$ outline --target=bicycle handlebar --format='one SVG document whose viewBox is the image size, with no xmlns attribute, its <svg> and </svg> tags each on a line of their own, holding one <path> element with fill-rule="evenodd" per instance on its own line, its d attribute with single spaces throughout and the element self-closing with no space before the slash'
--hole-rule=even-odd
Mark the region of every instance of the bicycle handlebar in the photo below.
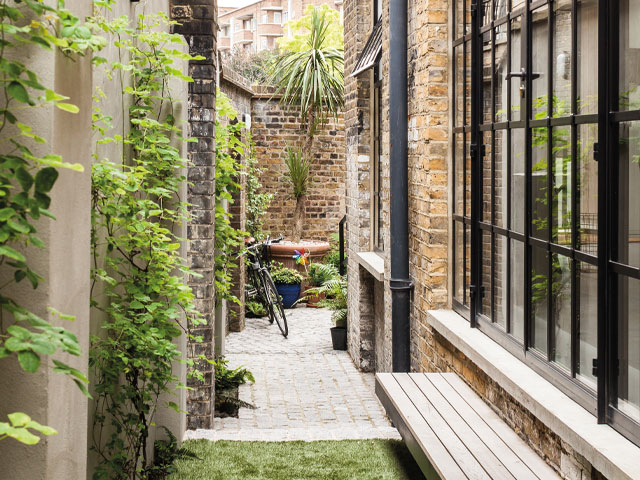
<svg viewBox="0 0 640 480">
<path fill-rule="evenodd" d="M 248 247 L 247 246 L 247 250 L 256 250 L 258 247 L 267 246 L 271 244 L 278 243 L 282 241 L 283 240 L 283 236 L 281 236 L 277 238 L 272 240 L 268 237 L 265 241 L 257 243 Z"/>
</svg>

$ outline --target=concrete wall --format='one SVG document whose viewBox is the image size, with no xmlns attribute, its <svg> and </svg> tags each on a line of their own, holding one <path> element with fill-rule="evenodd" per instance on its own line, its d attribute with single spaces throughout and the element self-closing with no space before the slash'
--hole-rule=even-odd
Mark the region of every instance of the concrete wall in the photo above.
<svg viewBox="0 0 640 480">
<path fill-rule="evenodd" d="M 38 223 L 38 234 L 48 247 L 43 250 L 27 249 L 30 266 L 45 278 L 36 292 L 23 283 L 8 293 L 37 313 L 46 316 L 48 305 L 77 318 L 73 323 L 64 321 L 64 326 L 78 337 L 83 353 L 80 357 L 63 356 L 64 361 L 86 373 L 89 325 L 89 267 L 91 126 L 91 68 L 88 57 L 74 62 L 57 53 L 47 52 L 39 48 L 25 48 L 24 57 L 29 65 L 40 74 L 44 84 L 52 86 L 57 92 L 72 97 L 70 101 L 79 106 L 80 114 L 72 115 L 53 108 L 41 109 L 26 120 L 48 143 L 33 149 L 39 153 L 54 152 L 62 155 L 65 161 L 81 163 L 86 170 L 82 173 L 62 170 L 52 194 L 51 210 L 57 216 L 57 221 L 43 220 Z M 68 377 L 53 373 L 45 358 L 42 366 L 36 374 L 26 374 L 14 361 L 3 361 L 0 379 L 0 418 L 5 419 L 7 414 L 16 411 L 25 412 L 41 423 L 52 426 L 59 432 L 56 436 L 45 438 L 35 446 L 26 446 L 8 438 L 0 442 L 1 476 L 6 480 L 84 478 L 86 469 L 87 400 Z M 90 5 L 82 0 L 69 0 L 65 6 L 81 18 L 91 13 Z"/>
</svg>

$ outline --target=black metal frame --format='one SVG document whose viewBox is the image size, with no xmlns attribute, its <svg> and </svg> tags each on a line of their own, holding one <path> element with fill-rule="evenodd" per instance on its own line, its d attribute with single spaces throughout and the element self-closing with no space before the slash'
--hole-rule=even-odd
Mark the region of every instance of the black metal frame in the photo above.
<svg viewBox="0 0 640 480">
<path fill-rule="evenodd" d="M 557 117 L 554 110 L 554 64 L 555 0 L 509 0 L 504 15 L 493 18 L 499 0 L 457 0 L 470 22 L 462 26 L 463 34 L 454 39 L 453 162 L 454 190 L 453 237 L 455 245 L 457 229 L 463 228 L 463 258 L 459 259 L 456 247 L 453 252 L 453 307 L 476 326 L 597 416 L 598 422 L 610 424 L 633 442 L 640 444 L 640 424 L 617 409 L 618 359 L 617 275 L 640 279 L 640 268 L 618 261 L 616 246 L 617 231 L 618 185 L 618 125 L 622 122 L 640 120 L 640 111 L 618 112 L 619 28 L 618 1 L 598 1 L 598 50 L 608 54 L 598 55 L 598 113 L 583 113 L 578 110 L 578 10 L 583 2 L 571 0 L 570 111 Z M 581 250 L 581 233 L 578 172 L 579 134 L 581 125 L 592 125 L 598 129 L 593 161 L 598 161 L 597 253 Z M 581 275 L 577 267 L 582 263 L 597 271 L 597 359 L 594 363 L 596 388 L 577 380 L 579 361 L 579 283 Z M 570 370 L 555 362 L 555 325 L 551 299 L 553 294 L 554 256 L 565 258 L 569 267 L 571 294 L 570 304 L 571 314 L 569 353 Z M 570 133 L 570 181 L 562 184 L 570 187 L 571 233 L 561 236 L 553 234 L 555 173 L 553 161 L 554 130 L 563 127 Z M 496 28 L 506 26 L 506 69 L 512 68 L 512 19 L 520 20 L 521 71 L 506 70 L 506 119 L 496 119 Z M 546 351 L 533 349 L 533 249 L 543 255 L 547 273 Z M 524 133 L 524 230 L 519 232 L 512 224 L 511 202 L 514 160 L 511 153 L 514 131 Z M 524 330 L 522 340 L 513 337 L 515 323 L 511 317 L 512 244 L 524 247 L 524 303 Z M 506 238 L 506 267 L 502 300 L 507 304 L 504 328 L 495 323 L 496 242 Z M 507 171 L 507 184 L 500 187 L 508 211 L 500 226 L 496 220 L 496 131 L 506 136 L 507 151 L 502 153 L 502 165 Z M 533 13 L 538 26 L 546 13 L 548 47 L 546 77 L 533 71 Z M 541 187 L 533 185 L 533 131 L 545 132 L 547 162 Z M 490 121 L 486 121 L 483 100 L 483 40 L 491 47 L 491 78 Z M 532 104 L 533 81 L 546 81 L 547 114 L 535 119 Z M 490 154 L 491 186 L 490 219 L 483 210 L 483 159 Z M 546 206 L 546 232 L 534 227 L 534 207 L 541 208 L 532 194 L 538 195 L 545 190 Z M 463 122 L 457 116 L 458 87 L 457 49 L 463 50 L 462 93 L 465 97 L 462 109 Z M 519 77 L 525 94 L 520 101 L 520 118 L 512 118 L 512 84 Z M 490 283 L 485 290 L 483 283 L 483 234 L 490 238 Z M 459 144 L 465 149 L 462 185 L 458 184 L 456 165 Z M 462 212 L 457 210 L 458 188 L 463 190 Z M 484 295 L 490 295 L 489 312 L 482 309 Z M 459 299 L 457 282 L 463 280 L 463 297 Z M 458 29 L 457 9 L 454 5 L 454 32 Z M 460 259 L 463 272 L 462 279 L 457 275 Z M 468 50 L 472 53 L 469 67 L 466 60 Z M 471 171 L 465 171 L 470 159 Z M 484 134 L 490 143 L 484 144 Z"/>
</svg>

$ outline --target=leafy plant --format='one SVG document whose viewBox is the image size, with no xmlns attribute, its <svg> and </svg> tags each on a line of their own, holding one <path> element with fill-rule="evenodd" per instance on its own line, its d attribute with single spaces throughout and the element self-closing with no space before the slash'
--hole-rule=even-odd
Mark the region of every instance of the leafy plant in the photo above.
<svg viewBox="0 0 640 480">
<path fill-rule="evenodd" d="M 154 442 L 154 464 L 148 468 L 146 472 L 149 480 L 163 480 L 167 479 L 169 475 L 179 471 L 175 465 L 175 460 L 189 459 L 201 461 L 199 457 L 190 451 L 184 448 L 178 448 L 178 441 L 174 434 L 167 428 L 162 425 L 162 428 L 167 436 L 167 440 L 158 440 Z"/>
<path fill-rule="evenodd" d="M 309 159 L 304 157 L 301 149 L 287 146 L 287 157 L 285 162 L 287 169 L 287 179 L 291 184 L 296 203 L 294 214 L 293 241 L 299 241 L 301 236 L 303 226 L 305 203 L 310 181 L 310 163 Z"/>
<path fill-rule="evenodd" d="M 330 249 L 323 259 L 323 263 L 334 266 L 338 270 L 340 266 L 339 237 L 339 235 L 333 232 L 330 236 Z"/>
<path fill-rule="evenodd" d="M 4 0 L 0 6 L 0 22 L 2 26 L 2 38 L 0 44 L 0 87 L 2 91 L 0 113 L 0 142 L 5 146 L 0 155 L 0 264 L 4 270 L 4 281 L 0 287 L 0 358 L 16 361 L 25 372 L 34 373 L 41 367 L 43 357 L 59 352 L 79 356 L 82 350 L 74 334 L 31 311 L 28 305 L 22 305 L 13 297 L 11 289 L 25 280 L 36 290 L 44 278 L 31 268 L 28 256 L 32 253 L 31 248 L 45 249 L 46 245 L 37 235 L 36 222 L 44 225 L 45 218 L 55 219 L 49 209 L 52 201 L 51 194 L 59 175 L 59 168 L 82 172 L 82 165 L 66 163 L 62 158 L 43 146 L 47 141 L 28 122 L 36 116 L 34 109 L 52 107 L 71 113 L 78 113 L 78 107 L 68 102 L 69 98 L 61 95 L 46 86 L 40 76 L 20 61 L 38 53 L 29 50 L 41 49 L 55 53 L 55 49 L 71 58 L 98 50 L 104 45 L 103 39 L 93 34 L 93 25 L 82 21 L 64 8 L 64 2 Z M 32 431 L 48 435 L 56 433 L 54 429 L 40 425 L 24 413 L 16 412 L 8 415 L 9 422 L 0 422 L 0 439 L 11 438 L 32 446 L 40 440 Z M 84 374 L 57 358 L 53 363 L 55 372 L 69 375 L 85 395 L 89 395 L 85 385 L 88 381 Z M 73 317 L 48 307 L 49 317 L 72 321 Z M 38 143 L 38 151 L 48 152 L 40 155 L 33 150 Z"/>
<path fill-rule="evenodd" d="M 310 286 L 315 287 L 321 286 L 328 281 L 339 277 L 339 273 L 337 268 L 333 265 L 329 265 L 318 263 L 314 263 L 309 266 L 308 273 Z"/>
<path fill-rule="evenodd" d="M 325 46 L 339 50 L 344 50 L 344 26 L 338 11 L 326 4 L 316 6 L 309 4 L 304 11 L 304 15 L 297 19 L 290 20 L 284 24 L 284 28 L 292 33 L 289 35 L 280 37 L 275 41 L 282 52 L 290 52 L 301 51 L 306 50 L 307 38 L 313 27 L 313 17 L 314 11 L 318 14 L 325 17 L 328 24 L 326 36 Z"/>
<path fill-rule="evenodd" d="M 281 265 L 273 265 L 270 272 L 273 281 L 277 284 L 294 285 L 298 285 L 302 283 L 303 279 L 302 275 L 294 269 L 288 268 Z"/>
<path fill-rule="evenodd" d="M 108 299 L 105 306 L 92 297 L 92 307 L 103 312 L 102 334 L 91 338 L 90 365 L 96 376 L 95 391 L 96 397 L 93 432 L 94 449 L 102 459 L 93 476 L 97 478 L 140 480 L 149 476 L 148 438 L 159 404 L 160 395 L 184 387 L 173 373 L 173 364 L 182 357 L 173 339 L 186 333 L 192 341 L 200 340 L 189 334 L 189 327 L 204 323 L 193 304 L 195 295 L 185 281 L 185 275 L 195 275 L 180 255 L 181 240 L 173 228 L 189 220 L 188 205 L 180 200 L 179 191 L 186 179 L 183 173 L 188 163 L 180 154 L 176 144 L 185 140 L 174 116 L 170 82 L 179 81 L 184 85 L 193 80 L 176 67 L 186 61 L 203 59 L 183 53 L 175 47 L 185 45 L 181 35 L 165 33 L 174 24 L 162 13 L 150 16 L 139 15 L 132 26 L 128 17 L 123 17 L 109 22 L 99 10 L 94 19 L 117 50 L 121 62 L 111 62 L 97 57 L 95 63 L 105 69 L 104 76 L 114 81 L 122 93 L 120 130 L 112 128 L 111 119 L 97 106 L 93 118 L 99 144 L 113 143 L 120 147 L 121 157 L 118 163 L 96 157 L 92 170 L 92 246 L 94 265 L 92 272 L 93 288 L 98 284 Z M 189 375 L 201 378 L 191 359 Z M 176 402 L 168 402 L 164 406 L 180 412 Z M 95 99 L 98 105 L 105 98 L 100 92 Z M 188 327 L 181 322 L 186 315 Z M 102 5 L 108 9 L 110 1 Z"/>
<path fill-rule="evenodd" d="M 241 48 L 234 48 L 230 54 L 223 57 L 222 64 L 236 72 L 249 81 L 252 85 L 264 85 L 268 83 L 269 79 L 269 66 L 280 53 L 277 49 L 272 50 L 268 49 L 262 50 L 258 52 L 251 52 Z"/>
<path fill-rule="evenodd" d="M 258 241 L 262 241 L 266 234 L 263 232 L 264 220 L 269 206 L 275 195 L 264 191 L 260 179 L 262 171 L 257 165 L 257 159 L 252 147 L 252 151 L 247 160 L 246 197 L 246 212 L 245 227 L 249 235 Z"/>
<path fill-rule="evenodd" d="M 309 289 L 305 293 L 319 296 L 323 294 L 327 297 L 320 301 L 319 305 L 323 307 L 327 307 L 333 311 L 332 319 L 338 327 L 346 327 L 347 315 L 347 283 L 346 276 L 331 279 L 322 284 L 322 286 Z"/>
<path fill-rule="evenodd" d="M 215 370 L 215 399 L 216 409 L 225 412 L 242 407 L 245 408 L 255 408 L 255 406 L 247 402 L 240 400 L 237 396 L 237 390 L 239 386 L 245 384 L 249 381 L 254 383 L 255 379 L 252 373 L 247 369 L 243 367 L 239 367 L 235 369 L 228 368 L 228 361 L 224 357 L 220 357 L 214 362 Z"/>
<path fill-rule="evenodd" d="M 268 313 L 263 304 L 257 301 L 253 300 L 249 300 L 245 302 L 245 311 L 248 316 L 256 318 L 260 318 L 266 316 Z"/>
<path fill-rule="evenodd" d="M 314 8 L 310 15 L 309 33 L 305 37 L 305 43 L 302 49 L 283 53 L 275 60 L 270 69 L 271 81 L 276 87 L 274 95 L 281 94 L 281 103 L 299 112 L 301 125 L 305 128 L 307 138 L 302 151 L 305 157 L 305 163 L 297 161 L 298 166 L 304 167 L 299 173 L 308 172 L 312 162 L 314 137 L 318 126 L 326 123 L 329 115 L 337 116 L 344 103 L 344 55 L 342 49 L 332 48 L 329 43 L 330 20 L 325 9 Z M 293 221 L 293 229 L 294 241 L 299 241 L 304 213 L 304 194 L 299 191 L 296 195 L 296 209 Z M 293 161 L 291 149 L 288 149 L 288 162 Z"/>
</svg>

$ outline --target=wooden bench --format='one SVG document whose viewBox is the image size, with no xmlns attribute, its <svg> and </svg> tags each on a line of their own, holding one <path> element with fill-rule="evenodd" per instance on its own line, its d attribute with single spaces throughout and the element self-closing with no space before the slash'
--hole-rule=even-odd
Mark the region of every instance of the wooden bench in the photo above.
<svg viewBox="0 0 640 480">
<path fill-rule="evenodd" d="M 427 479 L 482 479 L 539 480 L 560 478 L 550 466 L 539 456 L 486 404 L 454 373 L 378 373 L 376 377 L 376 393 Z"/>
</svg>

